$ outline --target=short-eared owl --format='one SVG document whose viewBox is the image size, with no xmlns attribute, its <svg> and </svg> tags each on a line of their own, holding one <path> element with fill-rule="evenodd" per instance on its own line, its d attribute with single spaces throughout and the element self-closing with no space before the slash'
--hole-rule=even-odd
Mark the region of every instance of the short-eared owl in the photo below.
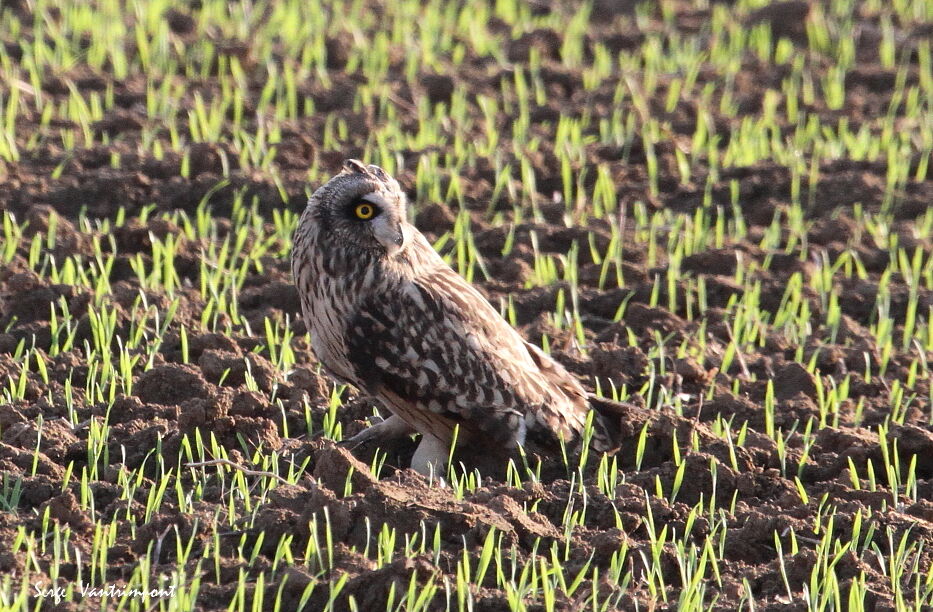
<svg viewBox="0 0 933 612">
<path fill-rule="evenodd" d="M 314 192 L 295 232 L 292 269 L 315 354 L 329 373 L 379 399 L 393 416 L 354 437 L 355 442 L 420 432 L 422 440 L 412 459 L 412 467 L 422 474 L 444 468 L 456 425 L 459 448 L 514 450 L 518 445 L 557 450 L 562 438 L 568 449 L 579 445 L 590 408 L 582 385 L 551 357 L 522 339 L 478 291 L 448 266 L 416 228 L 406 220 L 406 198 L 398 183 L 379 167 L 348 159 L 341 172 Z M 598 450 L 609 450 L 602 427 L 598 422 L 592 445 Z"/>
</svg>

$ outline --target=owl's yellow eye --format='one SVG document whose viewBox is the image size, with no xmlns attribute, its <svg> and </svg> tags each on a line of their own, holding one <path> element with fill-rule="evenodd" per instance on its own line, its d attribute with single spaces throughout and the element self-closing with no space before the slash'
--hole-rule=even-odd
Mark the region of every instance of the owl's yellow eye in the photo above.
<svg viewBox="0 0 933 612">
<path fill-rule="evenodd" d="M 369 219 L 373 217 L 375 213 L 375 209 L 373 205 L 366 203 L 361 203 L 356 206 L 354 210 L 355 214 L 358 219 L 365 220 Z"/>
</svg>

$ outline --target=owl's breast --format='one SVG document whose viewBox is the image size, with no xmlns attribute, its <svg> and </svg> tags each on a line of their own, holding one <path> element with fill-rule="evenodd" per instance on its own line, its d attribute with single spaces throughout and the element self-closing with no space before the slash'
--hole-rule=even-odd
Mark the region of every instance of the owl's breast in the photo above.
<svg viewBox="0 0 933 612">
<path fill-rule="evenodd" d="M 356 384 L 353 366 L 348 357 L 348 349 L 346 343 L 346 332 L 353 303 L 350 295 L 340 287 L 341 283 L 321 279 L 315 286 L 308 307 L 303 307 L 311 338 L 312 349 L 319 361 L 341 379 Z"/>
<path fill-rule="evenodd" d="M 297 254 L 293 262 L 293 273 L 299 292 L 303 317 L 311 339 L 311 347 L 316 357 L 327 370 L 336 377 L 356 385 L 354 370 L 348 358 L 348 351 L 345 340 L 348 320 L 353 309 L 358 289 L 346 278 L 336 278 L 327 273 L 320 261 L 312 252 L 303 255 Z"/>
</svg>

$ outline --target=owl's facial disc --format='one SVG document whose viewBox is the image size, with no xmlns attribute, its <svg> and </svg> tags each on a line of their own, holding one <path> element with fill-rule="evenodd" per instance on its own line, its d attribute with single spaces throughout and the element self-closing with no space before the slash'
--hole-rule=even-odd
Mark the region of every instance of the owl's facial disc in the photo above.
<svg viewBox="0 0 933 612">
<path fill-rule="evenodd" d="M 406 242 L 406 237 L 403 225 L 392 221 L 387 215 L 381 215 L 370 222 L 372 227 L 374 237 L 385 250 L 388 256 L 392 257 L 400 251 Z"/>
<path fill-rule="evenodd" d="M 374 238 L 385 250 L 388 256 L 392 257 L 402 249 L 406 242 L 407 236 L 405 230 L 405 225 L 394 211 L 378 193 L 371 193 L 361 198 L 351 206 L 351 214 L 355 219 L 365 222 L 370 226 Z"/>
</svg>

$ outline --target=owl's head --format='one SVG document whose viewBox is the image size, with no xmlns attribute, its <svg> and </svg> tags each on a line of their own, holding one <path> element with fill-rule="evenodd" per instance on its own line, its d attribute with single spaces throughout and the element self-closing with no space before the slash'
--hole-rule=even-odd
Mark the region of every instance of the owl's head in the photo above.
<svg viewBox="0 0 933 612">
<path fill-rule="evenodd" d="M 341 172 L 319 188 L 312 196 L 309 202 L 309 212 L 317 227 L 319 241 L 323 247 L 331 246 L 343 249 L 360 249 L 370 254 L 392 257 L 404 249 L 411 237 L 411 228 L 406 221 L 406 198 L 398 183 L 381 168 L 374 165 L 366 165 L 355 159 L 345 161 Z"/>
</svg>

